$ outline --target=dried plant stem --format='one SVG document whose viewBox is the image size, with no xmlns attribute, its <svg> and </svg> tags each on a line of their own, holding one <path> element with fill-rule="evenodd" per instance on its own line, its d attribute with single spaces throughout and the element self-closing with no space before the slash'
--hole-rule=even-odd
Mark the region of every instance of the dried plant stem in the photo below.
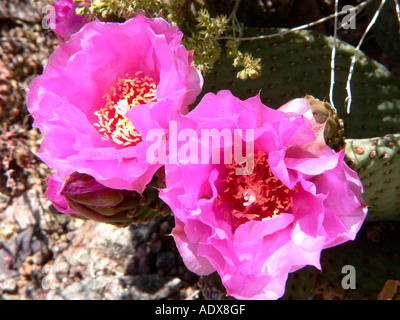
<svg viewBox="0 0 400 320">
<path fill-rule="evenodd" d="M 384 4 L 385 4 L 386 0 L 382 0 L 379 7 L 375 13 L 369 24 L 363 34 L 355 50 L 354 54 L 352 58 L 346 85 L 347 96 L 345 101 L 347 104 L 347 112 L 349 115 L 352 100 L 351 87 L 351 80 L 354 70 L 356 59 L 357 54 L 366 36 L 376 21 Z"/>
<path fill-rule="evenodd" d="M 236 0 L 235 3 L 234 7 L 230 15 L 227 20 L 228 22 L 232 21 L 233 29 L 233 35 L 234 41 L 237 41 L 236 30 L 239 34 L 239 37 L 242 36 L 243 31 L 239 21 L 238 20 L 236 16 L 237 11 L 239 7 L 241 0 Z"/>
<path fill-rule="evenodd" d="M 309 28 L 322 23 L 338 16 L 342 16 L 343 15 L 348 14 L 349 10 L 343 10 L 338 12 L 320 19 L 310 23 L 306 24 L 290 29 L 277 33 L 252 37 L 244 37 L 236 39 L 238 40 L 244 40 L 242 41 L 251 40 L 255 40 L 270 39 L 278 36 L 282 36 L 290 33 Z M 365 8 L 372 0 L 367 0 L 354 7 L 355 8 L 351 11 L 355 11 L 357 12 Z M 232 38 L 230 37 L 221 37 L 218 39 L 223 40 L 232 40 Z"/>
<path fill-rule="evenodd" d="M 334 40 L 331 57 L 331 72 L 330 91 L 329 95 L 330 101 L 330 103 L 333 108 L 335 108 L 333 100 L 333 92 L 335 80 L 335 61 L 337 42 L 337 38 L 338 18 L 338 0 L 335 0 L 335 10 L 334 31 L 334 37 L 333 35 Z"/>
<path fill-rule="evenodd" d="M 397 17 L 399 24 L 399 34 L 400 32 L 400 6 L 398 0 L 394 0 L 396 9 Z"/>
<path fill-rule="evenodd" d="M 240 4 L 241 0 L 236 0 L 235 3 L 234 7 L 229 17 L 228 18 L 228 22 L 232 20 L 236 15 L 236 13 Z"/>
</svg>

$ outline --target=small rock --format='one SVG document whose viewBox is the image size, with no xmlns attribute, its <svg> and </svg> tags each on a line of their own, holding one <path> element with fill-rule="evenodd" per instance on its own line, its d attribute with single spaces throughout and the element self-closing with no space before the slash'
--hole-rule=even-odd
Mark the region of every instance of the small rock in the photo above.
<svg viewBox="0 0 400 320">
<path fill-rule="evenodd" d="M 8 251 L 4 249 L 0 249 L 0 281 L 2 281 L 10 277 L 17 275 L 17 271 L 12 269 L 13 264 L 15 263 L 15 259 L 14 258 Z"/>
<path fill-rule="evenodd" d="M 34 22 L 40 22 L 44 15 L 41 11 L 45 4 L 50 2 L 46 0 L 45 2 L 41 1 L 37 3 L 33 3 L 29 0 L 3 0 L 0 4 L 0 18 L 6 18 L 19 19 L 33 23 Z"/>
<path fill-rule="evenodd" d="M 100 278 L 87 278 L 79 282 L 75 282 L 66 288 L 62 291 L 61 296 L 66 300 L 102 300 L 102 292 L 107 283 L 106 279 Z"/>
<path fill-rule="evenodd" d="M 1 290 L 6 293 L 10 293 L 12 294 L 17 292 L 17 283 L 15 279 L 13 278 L 8 278 L 1 282 L 0 283 L 0 290 Z"/>
<path fill-rule="evenodd" d="M 179 278 L 167 277 L 163 277 L 158 274 L 148 274 L 150 275 L 126 276 L 120 278 L 121 285 L 128 290 L 130 295 L 129 298 L 135 300 L 156 300 L 165 299 L 179 292 L 182 283 Z"/>
<path fill-rule="evenodd" d="M 149 222 L 151 223 L 145 224 L 137 224 L 139 225 L 132 224 L 129 228 L 132 234 L 132 239 L 135 247 L 142 243 L 149 240 L 153 231 L 152 225 L 153 221 Z"/>
<path fill-rule="evenodd" d="M 1 212 L 6 209 L 9 204 L 12 198 L 2 193 L 0 193 L 0 212 Z M 0 99 L 6 100 L 5 99 L 5 95 L 3 98 L 2 94 L 3 90 L 1 88 L 1 81 L 0 83 Z M 5 113 L 5 109 L 3 110 L 1 103 L 0 105 L 0 120 L 2 117 L 2 113 Z M 1 65 L 0 63 L 0 69 L 1 67 Z M 0 70 L 0 74 L 1 73 L 1 69 Z M 0 76 L 1 78 L 1 75 Z"/>
<path fill-rule="evenodd" d="M 31 227 L 29 227 L 5 243 L 5 248 L 14 259 L 15 263 L 13 264 L 13 268 L 17 268 L 21 267 L 25 260 L 30 256 L 34 254 L 39 251 L 41 251 L 45 254 L 49 252 L 44 238 L 39 229 Z"/>
<path fill-rule="evenodd" d="M 44 230 L 48 229 L 48 221 L 47 223 L 49 211 L 51 204 L 49 200 L 45 199 L 43 194 L 36 190 L 31 189 L 24 194 L 13 199 L 10 205 L 6 209 L 3 213 L 2 220 L 12 222 L 18 226 L 20 230 L 24 230 L 30 227 L 37 226 Z"/>
</svg>

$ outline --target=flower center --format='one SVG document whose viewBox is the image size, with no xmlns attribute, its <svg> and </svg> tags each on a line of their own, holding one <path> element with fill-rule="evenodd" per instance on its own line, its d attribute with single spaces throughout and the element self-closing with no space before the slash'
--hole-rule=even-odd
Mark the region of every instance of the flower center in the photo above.
<svg viewBox="0 0 400 320">
<path fill-rule="evenodd" d="M 268 160 L 268 156 L 261 152 L 257 152 L 254 157 L 254 168 L 251 174 L 245 175 L 237 175 L 235 169 L 244 165 L 239 165 L 235 163 L 225 165 L 228 170 L 227 176 L 223 181 L 223 193 L 217 197 L 217 203 L 228 205 L 231 211 L 225 212 L 225 218 L 232 217 L 241 220 L 261 220 L 265 218 L 270 218 L 289 211 L 293 205 L 293 195 L 297 190 L 297 186 L 292 190 L 285 186 L 271 171 Z"/>
<path fill-rule="evenodd" d="M 140 70 L 133 78 L 127 73 L 123 79 L 119 77 L 111 88 L 109 92 L 104 95 L 105 102 L 105 106 L 93 113 L 98 117 L 98 122 L 94 124 L 103 139 L 112 140 L 118 144 L 126 146 L 134 146 L 141 142 L 142 138 L 129 119 L 125 117 L 125 113 L 134 106 L 156 101 L 156 84 L 153 79 L 143 74 Z"/>
</svg>

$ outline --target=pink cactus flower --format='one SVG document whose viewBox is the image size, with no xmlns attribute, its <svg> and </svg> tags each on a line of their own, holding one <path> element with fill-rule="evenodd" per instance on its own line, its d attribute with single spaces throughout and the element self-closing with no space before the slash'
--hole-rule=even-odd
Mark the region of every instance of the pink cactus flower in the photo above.
<svg viewBox="0 0 400 320">
<path fill-rule="evenodd" d="M 314 131 L 319 126 L 312 119 L 309 102 L 304 99 L 293 100 L 284 105 L 283 111 L 271 109 L 262 104 L 258 95 L 242 102 L 228 91 L 221 91 L 216 95 L 207 93 L 197 107 L 177 123 L 177 138 L 178 161 L 174 164 L 166 163 L 166 189 L 160 190 L 160 197 L 169 205 L 175 216 L 175 227 L 172 234 L 185 263 L 190 270 L 200 275 L 206 275 L 217 271 L 229 295 L 239 299 L 279 299 L 284 293 L 288 274 L 310 264 L 321 270 L 320 255 L 322 250 L 354 239 L 366 216 L 367 210 L 362 198 L 363 187 L 357 175 L 344 163 L 344 150 L 336 153 L 326 145 L 322 148 L 319 136 L 322 130 Z M 236 148 L 240 149 L 239 157 L 224 158 L 227 149 L 231 155 Z M 209 147 L 210 137 L 220 142 Z M 246 158 L 240 158 L 248 145 Z M 215 154 L 218 161 L 209 161 Z M 318 144 L 316 148 L 311 147 L 313 142 Z M 242 138 L 234 140 L 238 134 Z M 242 172 L 236 171 L 247 168 Z"/>
<path fill-rule="evenodd" d="M 55 26 L 52 30 L 62 42 L 68 41 L 74 33 L 80 30 L 83 25 L 90 21 L 86 16 L 80 16 L 76 14 L 76 9 L 79 5 L 72 0 L 57 0 L 53 5 L 55 9 Z"/>
<path fill-rule="evenodd" d="M 147 142 L 145 138 L 148 131 L 155 128 L 161 130 L 168 127 L 168 121 L 176 118 L 179 113 L 188 113 L 188 107 L 200 92 L 202 87 L 202 77 L 192 63 L 193 53 L 187 51 L 181 43 L 182 34 L 178 28 L 160 18 L 149 19 L 140 15 L 123 23 L 111 23 L 96 21 L 88 23 L 72 36 L 71 40 L 60 45 L 50 57 L 43 74 L 33 80 L 27 90 L 27 99 L 28 109 L 34 119 L 33 125 L 39 128 L 44 138 L 38 156 L 50 167 L 65 177 L 76 171 L 89 175 L 109 188 L 133 190 L 141 193 L 156 171 L 163 164 L 153 164 L 151 160 L 146 158 L 146 151 L 151 142 Z"/>
</svg>

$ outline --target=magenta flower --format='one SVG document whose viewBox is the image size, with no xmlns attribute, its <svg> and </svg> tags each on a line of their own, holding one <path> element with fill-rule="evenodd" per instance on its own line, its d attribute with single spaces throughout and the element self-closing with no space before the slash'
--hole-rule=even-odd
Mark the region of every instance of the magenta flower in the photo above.
<svg viewBox="0 0 400 320">
<path fill-rule="evenodd" d="M 53 30 L 60 40 L 64 42 L 69 40 L 73 34 L 80 30 L 83 25 L 89 21 L 86 16 L 80 16 L 76 14 L 76 9 L 79 5 L 72 0 L 57 0 L 53 5 L 55 9 L 55 26 Z"/>
<path fill-rule="evenodd" d="M 194 110 L 177 122 L 177 164 L 166 164 L 166 189 L 160 191 L 160 196 L 171 208 L 175 216 L 176 224 L 172 234 L 185 263 L 190 270 L 200 275 L 205 275 L 217 271 L 229 295 L 239 299 L 277 299 L 283 295 L 288 274 L 310 264 L 321 270 L 320 255 L 322 250 L 355 238 L 364 220 L 367 210 L 362 198 L 362 185 L 356 174 L 344 163 L 344 150 L 336 153 L 326 145 L 322 148 L 320 134 L 322 130 L 314 132 L 318 125 L 312 118 L 309 103 L 303 99 L 292 100 L 283 107 L 284 112 L 271 109 L 261 103 L 259 96 L 243 101 L 236 98 L 228 91 L 221 91 L 216 95 L 208 93 Z M 246 149 L 246 157 L 241 156 Z M 230 158 L 224 156 L 235 154 Z"/>
<path fill-rule="evenodd" d="M 189 104 L 193 103 L 202 86 L 202 77 L 192 63 L 192 52 L 188 52 L 181 43 L 182 33 L 175 27 L 160 18 L 148 19 L 140 15 L 123 23 L 110 23 L 95 21 L 87 24 L 79 31 L 73 35 L 71 40 L 60 45 L 50 57 L 43 74 L 35 79 L 27 89 L 27 100 L 28 108 L 34 119 L 33 125 L 41 130 L 44 139 L 38 156 L 49 166 L 65 177 L 75 172 L 88 174 L 109 188 L 134 190 L 141 193 L 161 164 L 153 164 L 151 159 L 146 159 L 146 151 L 151 142 L 147 142 L 145 138 L 148 130 L 156 128 L 162 130 L 168 127 L 168 121 L 176 118 L 179 113 L 187 113 Z"/>
</svg>

